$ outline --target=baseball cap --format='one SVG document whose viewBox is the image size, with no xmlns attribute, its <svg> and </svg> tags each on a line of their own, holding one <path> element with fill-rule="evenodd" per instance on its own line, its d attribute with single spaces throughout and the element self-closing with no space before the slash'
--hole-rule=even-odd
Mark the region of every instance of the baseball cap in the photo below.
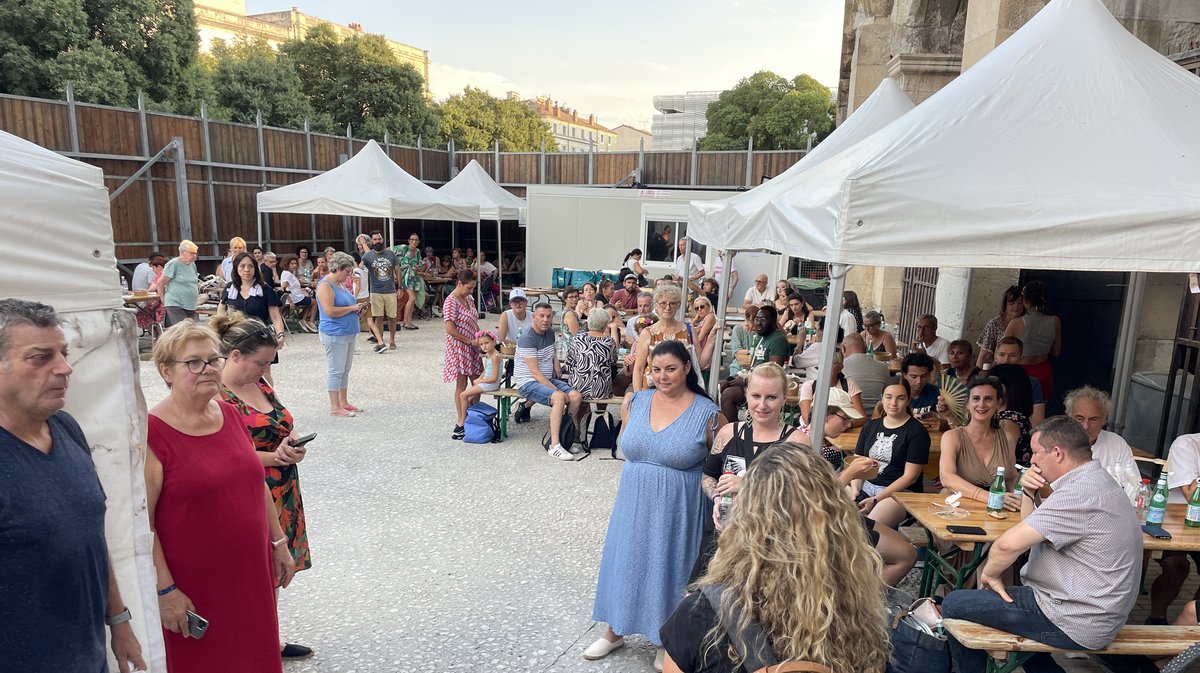
<svg viewBox="0 0 1200 673">
<path fill-rule="evenodd" d="M 527 296 L 525 292 L 522 288 L 515 288 L 510 291 L 509 298 L 510 302 L 519 300 L 528 302 Z"/>
<path fill-rule="evenodd" d="M 848 417 L 855 421 L 864 417 L 855 407 L 852 399 L 848 392 L 836 386 L 830 388 L 828 404 L 840 408 L 843 413 Z"/>
</svg>

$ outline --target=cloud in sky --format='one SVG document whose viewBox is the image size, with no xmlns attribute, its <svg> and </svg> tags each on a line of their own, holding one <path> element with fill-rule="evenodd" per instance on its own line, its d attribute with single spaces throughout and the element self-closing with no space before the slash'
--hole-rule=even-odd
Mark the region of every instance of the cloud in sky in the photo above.
<svg viewBox="0 0 1200 673">
<path fill-rule="evenodd" d="M 343 24 L 358 22 L 368 31 L 430 51 L 430 89 L 438 100 L 472 85 L 499 97 L 516 90 L 524 99 L 545 95 L 585 114 L 595 114 L 600 123 L 612 127 L 625 123 L 648 129 L 654 112 L 651 99 L 655 95 L 726 89 L 757 70 L 771 70 L 788 78 L 806 72 L 829 86 L 836 85 L 840 55 L 844 0 L 658 0 L 652 3 L 617 0 L 603 6 L 530 0 L 517 3 L 499 3 L 492 0 L 461 0 L 455 3 L 381 3 L 364 0 L 341 0 L 337 3 L 303 0 L 297 4 L 299 11 Z M 272 0 L 246 0 L 248 13 L 276 11 L 284 8 Z"/>
</svg>

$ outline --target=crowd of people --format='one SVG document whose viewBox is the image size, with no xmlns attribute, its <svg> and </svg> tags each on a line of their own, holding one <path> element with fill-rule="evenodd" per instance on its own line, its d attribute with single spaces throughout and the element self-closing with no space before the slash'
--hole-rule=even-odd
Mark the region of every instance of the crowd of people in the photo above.
<svg viewBox="0 0 1200 673">
<path fill-rule="evenodd" d="M 454 384 L 454 440 L 463 440 L 468 408 L 504 381 L 519 394 L 513 420 L 527 424 L 536 405 L 549 407 L 546 453 L 561 462 L 582 457 L 564 436 L 564 425 L 584 423 L 590 402 L 621 398 L 619 443 L 624 461 L 600 561 L 592 614 L 606 629 L 582 654 L 601 660 L 638 633 L 656 646 L 656 671 L 734 671 L 759 655 L 744 648 L 759 630 L 779 661 L 810 661 L 838 671 L 884 672 L 890 651 L 886 592 L 913 569 L 919 553 L 897 530 L 909 514 L 894 495 L 934 489 L 984 503 L 1001 467 L 1007 491 L 1002 506 L 1023 519 L 992 544 L 973 588 L 950 591 L 942 603 L 943 615 L 983 623 L 1066 650 L 1101 649 L 1126 621 L 1138 594 L 1143 538 L 1123 487 L 1108 475 L 1136 472 L 1131 446 L 1106 427 L 1113 403 L 1105 392 L 1086 385 L 1065 393 L 1063 416 L 1045 417 L 1055 387 L 1051 359 L 1062 350 L 1062 323 L 1047 310 L 1046 288 L 1038 281 L 1011 288 L 976 342 L 940 337 L 935 315 L 917 317 L 912 344 L 901 344 L 878 310 L 863 311 L 856 293 L 846 291 L 835 314 L 817 309 L 785 280 L 756 276 L 724 338 L 715 315 L 723 285 L 680 241 L 675 273 L 651 280 L 636 249 L 624 258 L 621 279 L 561 289 L 559 310 L 515 287 L 495 326 L 482 326 L 476 291 L 500 271 L 470 249 L 440 259 L 414 235 L 391 250 L 377 231 L 358 237 L 353 254 L 328 248 L 314 261 L 305 245 L 282 260 L 235 237 L 217 271 L 216 314 L 200 323 L 196 308 L 205 301 L 193 242 L 183 241 L 175 258 L 154 254 L 134 272 L 133 289 L 157 291 L 166 328 L 153 345 L 153 362 L 170 392 L 150 410 L 145 475 L 161 619 L 170 671 L 220 671 L 235 657 L 247 671 L 281 670 L 282 659 L 310 656 L 312 649 L 280 638 L 276 593 L 312 563 L 298 477 L 306 446 L 270 375 L 287 341 L 287 314 L 318 335 L 326 355 L 330 415 L 350 418 L 363 412 L 347 396 L 355 346 L 365 326 L 376 354 L 396 349 L 397 330 L 412 329 L 429 277 L 449 280 L 440 308 L 445 334 L 443 381 Z M 0 480 L 68 487 L 72 496 L 37 514 L 39 532 L 23 545 L 4 544 L 41 503 L 21 489 L 1 493 L 0 556 L 29 596 L 57 595 L 65 587 L 87 599 L 86 611 L 45 600 L 37 609 L 79 633 L 79 646 L 55 650 L 61 670 L 100 670 L 105 624 L 112 628 L 111 650 L 122 665 L 145 666 L 104 547 L 103 500 L 80 428 L 61 408 L 70 373 L 64 333 L 52 307 L 0 299 Z M 1172 502 L 1188 502 L 1200 478 L 1200 435 L 1183 435 L 1171 447 L 1168 483 Z M 1166 553 L 1152 585 L 1149 623 L 1163 624 L 1189 573 L 1188 553 Z M 13 605 L 0 605 L 27 645 L 8 659 L 19 668 L 44 655 L 45 639 Z M 827 339 L 835 346 L 826 414 L 813 418 L 818 356 Z M 949 639 L 957 671 L 982 671 L 987 655 Z M 1036 655 L 1023 664 L 1027 671 L 1062 671 L 1049 655 Z M 52 581 L 36 568 L 44 558 L 71 558 Z M 1138 670 L 1152 663 L 1106 658 L 1112 671 Z M 833 442 L 858 427 L 854 450 L 845 453 Z M 217 626 L 196 638 L 198 611 Z M 1196 624 L 1194 599 L 1176 623 Z M 221 559 L 191 553 L 197 548 L 223 548 Z M 824 443 L 814 447 L 811 428 L 819 421 Z M 937 461 L 936 481 L 925 477 L 931 459 Z M 938 383 L 965 390 L 959 401 Z"/>
</svg>

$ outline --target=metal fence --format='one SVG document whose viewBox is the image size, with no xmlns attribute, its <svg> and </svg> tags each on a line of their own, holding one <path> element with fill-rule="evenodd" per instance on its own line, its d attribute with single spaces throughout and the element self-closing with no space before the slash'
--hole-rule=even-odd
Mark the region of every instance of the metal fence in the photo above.
<svg viewBox="0 0 1200 673">
<path fill-rule="evenodd" d="M 355 232 L 385 224 L 334 216 L 275 214 L 258 218 L 255 195 L 262 190 L 291 184 L 333 168 L 363 147 L 368 140 L 353 137 L 350 127 L 344 137 L 312 132 L 308 129 L 287 129 L 209 120 L 206 115 L 191 117 L 149 111 L 141 101 L 135 110 L 75 102 L 69 90 L 65 102 L 0 94 L 0 129 L 101 168 L 111 193 L 113 233 L 121 263 L 140 261 L 152 250 L 170 250 L 185 237 L 200 245 L 202 259 L 221 258 L 225 242 L 236 235 L 255 240 L 261 224 L 263 242 L 279 253 L 303 244 L 316 248 L 347 245 Z M 382 144 L 387 154 L 406 171 L 433 186 L 442 184 L 474 158 L 503 186 L 522 197 L 528 184 L 559 184 L 665 188 L 745 189 L 781 173 L 805 155 L 804 151 L 672 152 L 456 152 L 452 144 L 446 149 L 392 145 L 385 136 Z"/>
</svg>

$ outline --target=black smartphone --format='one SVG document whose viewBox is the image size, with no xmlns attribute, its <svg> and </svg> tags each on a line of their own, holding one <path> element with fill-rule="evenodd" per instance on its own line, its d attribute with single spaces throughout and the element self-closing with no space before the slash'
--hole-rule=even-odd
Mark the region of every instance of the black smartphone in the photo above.
<svg viewBox="0 0 1200 673">
<path fill-rule="evenodd" d="M 204 636 L 209 625 L 209 622 L 190 610 L 186 612 L 189 634 L 193 638 L 200 639 Z"/>
<path fill-rule="evenodd" d="M 1162 539 L 1167 540 L 1172 539 L 1172 535 L 1160 526 L 1153 524 L 1143 524 L 1142 529 L 1145 533 L 1157 539 Z"/>
<path fill-rule="evenodd" d="M 308 435 L 302 437 L 292 442 L 289 442 L 289 445 L 293 447 L 298 447 L 303 446 L 315 439 L 317 435 L 315 432 Z"/>
<path fill-rule="evenodd" d="M 987 534 L 984 528 L 976 526 L 948 525 L 947 529 L 951 534 L 972 535 L 977 535 L 982 536 Z"/>
</svg>

